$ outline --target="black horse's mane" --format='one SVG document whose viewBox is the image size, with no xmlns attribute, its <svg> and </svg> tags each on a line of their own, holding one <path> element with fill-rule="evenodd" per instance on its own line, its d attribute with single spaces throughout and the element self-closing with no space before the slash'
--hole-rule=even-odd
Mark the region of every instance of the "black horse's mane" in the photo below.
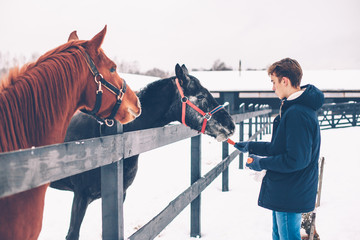
<svg viewBox="0 0 360 240">
<path fill-rule="evenodd" d="M 132 131 L 140 129 L 145 129 L 151 127 L 155 127 L 162 126 L 166 124 L 174 119 L 174 111 L 168 111 L 172 107 L 169 105 L 173 104 L 175 95 L 175 82 L 173 81 L 176 77 L 169 77 L 171 78 L 162 79 L 152 82 L 140 90 L 137 94 L 142 104 L 142 114 L 136 119 L 128 124 L 124 125 L 124 131 Z M 173 84 L 173 87 L 169 86 Z"/>
<path fill-rule="evenodd" d="M 154 90 L 154 88 L 159 89 L 165 89 L 169 83 L 169 80 L 175 79 L 175 77 L 171 77 L 169 78 L 156 80 L 156 81 L 150 83 L 139 91 L 137 95 L 140 98 L 145 96 L 150 97 L 149 93 L 153 94 L 157 94 L 157 91 Z"/>
</svg>

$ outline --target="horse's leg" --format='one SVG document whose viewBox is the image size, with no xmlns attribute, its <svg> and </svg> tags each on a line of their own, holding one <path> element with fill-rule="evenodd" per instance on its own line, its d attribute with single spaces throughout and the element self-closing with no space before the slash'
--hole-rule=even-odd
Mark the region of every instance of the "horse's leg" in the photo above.
<svg viewBox="0 0 360 240">
<path fill-rule="evenodd" d="M 87 208 L 89 204 L 92 200 L 89 196 L 75 192 L 74 191 L 74 196 L 72 208 L 70 225 L 68 233 L 66 237 L 67 240 L 78 240 L 79 238 L 79 233 L 82 222 Z"/>
<path fill-rule="evenodd" d="M 123 191 L 124 189 L 123 201 L 125 201 L 126 195 L 126 191 L 128 187 L 132 184 L 136 175 L 138 167 L 138 159 L 139 155 L 136 155 L 131 157 L 123 159 L 124 163 L 123 182 Z"/>
<path fill-rule="evenodd" d="M 46 190 L 49 185 L 50 184 L 46 184 L 41 186 L 22 192 L 6 197 L 2 198 L 0 202 L 0 239 L 3 240 L 16 240 L 21 239 L 34 240 L 38 239 L 41 230 L 42 224 L 44 205 L 45 196 Z M 24 227 L 14 228 L 14 226 L 22 226 Z"/>
<path fill-rule="evenodd" d="M 126 191 L 128 187 L 132 184 L 136 175 L 138 167 L 138 159 L 139 155 L 134 155 L 134 156 L 127 158 L 124 159 L 124 173 L 123 177 L 124 185 L 124 192 Z"/>
</svg>

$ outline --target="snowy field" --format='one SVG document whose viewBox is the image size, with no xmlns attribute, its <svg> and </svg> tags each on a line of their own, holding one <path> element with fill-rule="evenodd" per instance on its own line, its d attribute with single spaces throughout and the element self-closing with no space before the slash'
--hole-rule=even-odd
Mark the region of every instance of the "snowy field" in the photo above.
<svg viewBox="0 0 360 240">
<path fill-rule="evenodd" d="M 321 238 L 325 240 L 352 239 L 360 239 L 360 231 L 358 218 L 360 214 L 360 208 L 359 204 L 360 192 L 358 175 L 360 170 L 360 149 L 357 140 L 360 133 L 360 127 L 326 130 L 322 131 L 322 139 L 321 156 L 325 156 L 325 162 L 321 205 L 317 211 L 317 221 L 316 226 Z M 233 240 L 237 239 L 252 240 L 271 240 L 271 211 L 258 207 L 257 201 L 260 183 L 255 181 L 251 170 L 238 170 L 238 157 L 230 165 L 229 172 L 230 192 L 221 192 L 221 175 L 202 193 L 201 226 L 202 240 Z M 187 139 L 140 155 L 138 174 L 133 184 L 127 191 L 127 198 L 124 204 L 125 237 L 129 236 L 159 213 L 172 200 L 190 185 L 190 140 Z M 49 188 L 46 197 L 43 227 L 39 240 L 52 240 L 65 239 L 69 224 L 72 199 L 72 193 Z M 101 240 L 101 200 L 97 200 L 89 206 L 80 233 L 80 240 Z M 187 207 L 173 222 L 164 229 L 156 239 L 171 240 L 178 240 L 195 239 L 189 237 L 190 231 L 190 207 Z M 221 144 L 206 136 L 202 136 L 202 171 L 203 175 L 221 161 Z"/>
</svg>

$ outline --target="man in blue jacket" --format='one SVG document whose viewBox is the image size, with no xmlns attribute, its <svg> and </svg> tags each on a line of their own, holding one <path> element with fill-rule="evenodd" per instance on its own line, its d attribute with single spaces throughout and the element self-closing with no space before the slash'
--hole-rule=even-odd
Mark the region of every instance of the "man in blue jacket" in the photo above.
<svg viewBox="0 0 360 240">
<path fill-rule="evenodd" d="M 273 240 L 300 240 L 301 214 L 314 210 L 318 183 L 318 163 L 320 147 L 320 130 L 316 111 L 323 105 L 324 99 L 323 93 L 313 85 L 300 86 L 302 75 L 302 70 L 298 62 L 294 59 L 286 58 L 274 63 L 267 69 L 276 95 L 281 99 L 280 113 L 273 121 L 273 133 L 271 142 L 239 142 L 235 144 L 236 148 L 243 152 L 249 152 L 253 162 L 245 164 L 254 171 L 268 170 L 263 178 L 258 201 L 258 205 L 273 211 Z"/>
</svg>

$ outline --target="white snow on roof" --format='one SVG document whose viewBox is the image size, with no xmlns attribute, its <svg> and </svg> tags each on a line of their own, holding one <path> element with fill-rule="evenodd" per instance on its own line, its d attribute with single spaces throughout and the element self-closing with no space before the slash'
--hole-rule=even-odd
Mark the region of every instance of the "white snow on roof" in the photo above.
<svg viewBox="0 0 360 240">
<path fill-rule="evenodd" d="M 267 74 L 267 71 L 242 71 L 241 73 L 238 71 L 208 71 L 206 72 L 191 72 L 191 74 L 199 79 L 205 87 L 212 91 L 272 91 L 272 85 L 270 78 Z M 323 90 L 360 90 L 360 70 L 304 70 L 303 77 L 301 85 L 312 84 Z"/>
<path fill-rule="evenodd" d="M 198 78 L 204 87 L 211 91 L 272 91 L 272 84 L 266 71 L 195 71 L 189 73 L 197 78 Z M 301 85 L 312 84 L 322 90 L 360 90 L 360 70 L 304 70 L 303 77 Z M 133 90 L 139 90 L 151 82 L 159 79 L 160 78 L 140 75 L 120 73 L 120 76 L 124 78 Z"/>
<path fill-rule="evenodd" d="M 150 83 L 159 79 L 160 78 L 155 77 L 142 75 L 125 73 L 119 73 L 119 76 L 124 79 L 125 79 L 127 84 L 129 85 L 132 90 L 137 91 L 141 90 L 143 88 Z"/>
</svg>

